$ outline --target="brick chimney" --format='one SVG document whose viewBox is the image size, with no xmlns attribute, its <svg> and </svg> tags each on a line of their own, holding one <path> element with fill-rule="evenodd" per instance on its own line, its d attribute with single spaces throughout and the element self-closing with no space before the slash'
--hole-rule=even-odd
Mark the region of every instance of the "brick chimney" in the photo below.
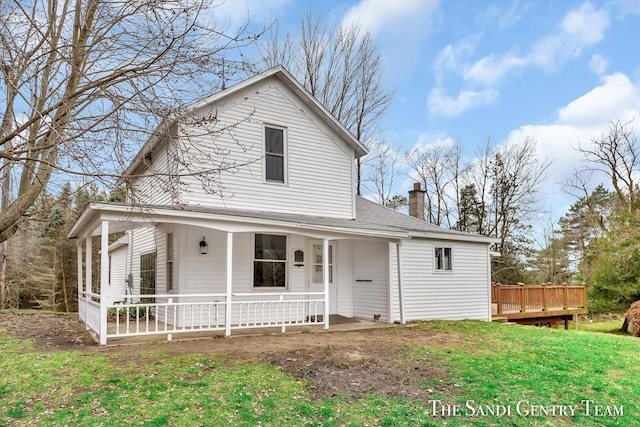
<svg viewBox="0 0 640 427">
<path fill-rule="evenodd" d="M 414 185 L 413 190 L 409 190 L 409 215 L 416 218 L 425 221 L 424 212 L 424 197 L 425 191 L 421 189 L 421 184 L 417 181 Z"/>
</svg>

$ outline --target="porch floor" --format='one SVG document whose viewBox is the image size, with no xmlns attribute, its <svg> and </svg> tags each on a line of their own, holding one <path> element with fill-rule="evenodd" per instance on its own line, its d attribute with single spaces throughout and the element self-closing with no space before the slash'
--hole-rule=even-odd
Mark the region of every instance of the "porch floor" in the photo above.
<svg viewBox="0 0 640 427">
<path fill-rule="evenodd" d="M 376 322 L 353 318 L 350 318 L 339 315 L 330 315 L 330 325 L 328 331 L 323 330 L 323 325 L 311 326 L 307 325 L 303 326 L 287 326 L 286 330 L 286 334 L 308 332 L 317 333 L 322 332 L 331 332 L 361 330 L 383 328 L 395 326 L 393 324 Z M 115 346 L 133 344 L 138 344 L 152 342 L 162 342 L 167 341 L 167 335 L 163 333 L 148 335 L 128 337 L 109 338 L 106 346 Z M 179 333 L 173 334 L 172 341 L 190 340 L 214 338 L 224 337 L 224 331 L 196 331 L 192 332 Z M 249 336 L 275 334 L 281 334 L 281 327 L 262 327 L 260 328 L 236 329 L 232 330 L 231 338 L 239 336 Z M 115 322 L 109 321 L 107 327 L 109 333 L 115 333 Z"/>
</svg>

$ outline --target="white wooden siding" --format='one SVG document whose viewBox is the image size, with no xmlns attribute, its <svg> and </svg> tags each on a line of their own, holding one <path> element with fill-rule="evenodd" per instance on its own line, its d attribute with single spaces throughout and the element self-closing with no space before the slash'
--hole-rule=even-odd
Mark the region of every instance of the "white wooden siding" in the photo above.
<svg viewBox="0 0 640 427">
<path fill-rule="evenodd" d="M 133 279 L 133 294 L 139 294 L 140 290 L 140 256 L 147 253 L 156 252 L 157 248 L 153 225 L 146 228 L 140 228 L 132 230 L 133 236 L 133 245 L 129 244 L 128 250 L 133 252 L 130 269 Z"/>
<path fill-rule="evenodd" d="M 181 267 L 179 271 L 185 271 L 180 276 L 180 293 L 200 294 L 209 293 L 226 293 L 226 232 L 205 228 L 185 226 L 180 228 L 180 239 L 181 249 L 177 256 L 183 260 L 177 261 Z M 293 253 L 297 249 L 306 247 L 306 237 L 298 235 L 287 235 L 287 277 L 288 285 L 286 289 L 268 289 L 262 290 L 253 288 L 253 273 L 254 233 L 233 233 L 233 269 L 232 273 L 233 293 L 253 293 L 258 295 L 262 292 L 304 292 L 306 287 L 306 269 L 293 267 Z M 199 254 L 199 242 L 204 236 L 209 246 L 209 253 L 205 255 Z M 238 313 L 234 311 L 232 317 L 232 323 L 238 322 Z M 185 318 L 186 327 L 190 325 L 191 312 Z M 178 311 L 178 324 L 182 325 L 182 313 Z M 206 300 L 206 298 L 192 298 L 188 301 Z M 199 313 L 195 312 L 195 319 L 199 319 Z M 300 321 L 304 313 L 299 312 Z M 274 316 L 270 321 L 276 321 Z"/>
<path fill-rule="evenodd" d="M 353 278 L 354 282 L 353 303 L 353 316 L 373 321 L 373 316 L 380 314 L 380 322 L 388 322 L 388 261 L 389 257 L 388 252 L 389 245 L 386 241 L 364 240 L 356 240 L 352 241 L 353 249 Z"/>
<path fill-rule="evenodd" d="M 351 240 L 340 240 L 335 242 L 336 252 L 334 256 L 334 263 L 336 271 L 334 273 L 337 289 L 337 314 L 347 317 L 354 317 L 353 302 L 353 274 L 352 270 L 353 258 L 353 249 Z"/>
<path fill-rule="evenodd" d="M 390 291 L 389 300 L 391 317 L 389 323 L 402 321 L 401 320 L 399 302 L 398 274 L 397 265 L 397 244 L 393 243 L 389 243 L 389 273 Z"/>
<path fill-rule="evenodd" d="M 238 93 L 213 110 L 203 110 L 195 114 L 216 114 L 215 130 L 221 131 L 215 135 L 205 134 L 196 127 L 183 126 L 178 133 L 184 153 L 193 153 L 193 163 L 200 167 L 212 167 L 205 157 L 200 156 L 200 165 L 198 151 L 213 153 L 233 166 L 220 174 L 221 186 L 215 188 L 216 194 L 207 193 L 196 177 L 182 177 L 185 184 L 180 196 L 181 202 L 194 205 L 348 218 L 354 218 L 353 150 L 330 130 L 317 115 L 307 110 L 303 103 L 286 87 L 276 79 L 269 79 L 259 85 Z M 285 184 L 265 182 L 263 170 L 264 128 L 265 123 L 286 128 L 287 142 L 287 179 Z M 142 198 L 148 203 L 165 204 L 169 202 L 169 196 L 159 188 L 157 180 L 148 178 L 136 186 L 138 193 L 151 193 Z M 160 150 L 152 156 L 154 167 L 159 168 L 166 163 L 166 154 Z"/>
<path fill-rule="evenodd" d="M 168 185 L 173 181 L 167 178 L 166 174 L 171 172 L 173 162 L 169 160 L 167 148 L 170 142 L 169 138 L 165 136 L 151 154 L 151 165 L 149 169 L 145 170 L 141 177 L 137 178 L 129 190 L 128 201 L 143 204 L 168 205 L 173 205 L 172 194 L 176 194 L 175 189 Z"/>
<path fill-rule="evenodd" d="M 126 244 L 110 252 L 111 262 L 111 279 L 109 284 L 107 293 L 110 299 L 117 301 L 122 301 L 125 294 L 126 284 L 126 280 L 128 272 L 127 266 L 128 264 L 128 248 Z"/>
<path fill-rule="evenodd" d="M 457 242 L 435 242 L 419 239 L 403 241 L 401 254 L 402 258 L 405 314 L 407 320 L 450 319 L 472 319 L 489 320 L 488 308 L 490 303 L 490 296 L 488 292 L 489 273 L 487 264 L 488 246 L 484 244 Z M 434 272 L 434 246 L 453 247 L 453 272 Z"/>
</svg>

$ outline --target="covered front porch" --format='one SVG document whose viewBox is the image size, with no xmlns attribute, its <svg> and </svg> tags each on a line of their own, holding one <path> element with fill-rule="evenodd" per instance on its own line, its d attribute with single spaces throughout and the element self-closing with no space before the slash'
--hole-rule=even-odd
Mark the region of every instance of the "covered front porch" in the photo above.
<svg viewBox="0 0 640 427">
<path fill-rule="evenodd" d="M 187 336 L 202 333 L 231 335 L 235 331 L 264 329 L 281 332 L 303 328 L 329 329 L 332 315 L 391 324 L 398 316 L 399 292 L 395 260 L 399 255 L 399 236 L 360 234 L 352 230 L 314 229 L 269 221 L 257 223 L 230 217 L 191 216 L 182 212 L 132 212 L 130 207 L 105 205 L 92 209 L 85 219 L 81 218 L 72 230 L 77 238 L 79 317 L 105 346 L 108 340 L 161 335 L 170 340 L 179 335 Z M 99 276 L 92 271 L 95 238 L 99 238 Z M 281 250 L 270 239 L 259 237 L 267 243 L 256 243 L 259 236 L 282 236 L 287 246 Z M 110 245 L 109 236 L 124 231 L 128 233 Z M 152 258 L 153 268 L 145 265 Z M 207 246 L 203 251 L 201 241 Z"/>
</svg>

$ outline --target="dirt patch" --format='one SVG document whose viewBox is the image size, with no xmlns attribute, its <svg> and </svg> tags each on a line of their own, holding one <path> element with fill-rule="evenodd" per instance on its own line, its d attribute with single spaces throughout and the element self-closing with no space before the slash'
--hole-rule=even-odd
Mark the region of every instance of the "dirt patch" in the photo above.
<svg viewBox="0 0 640 427">
<path fill-rule="evenodd" d="M 265 359 L 284 368 L 287 373 L 310 382 L 309 392 L 312 398 L 319 399 L 336 396 L 340 394 L 356 397 L 366 394 L 383 395 L 410 400 L 425 399 L 436 390 L 444 390 L 451 387 L 448 383 L 449 376 L 445 369 L 430 365 L 426 359 L 416 360 L 409 358 L 407 352 L 376 346 L 361 346 L 356 348 L 346 345 L 273 353 L 265 355 Z M 428 389 L 424 384 L 429 384 Z"/>
<path fill-rule="evenodd" d="M 84 348 L 95 343 L 85 328 L 83 323 L 79 323 L 77 314 L 49 313 L 12 311 L 0 311 L 0 331 L 21 338 L 34 340 L 36 349 L 43 351 L 78 349 Z"/>
<path fill-rule="evenodd" d="M 281 367 L 290 375 L 309 381 L 309 390 L 311 397 L 316 399 L 344 395 L 356 398 L 364 394 L 373 394 L 408 399 L 428 399 L 432 393 L 453 388 L 449 373 L 433 359 L 412 357 L 411 346 L 445 346 L 470 339 L 464 335 L 430 331 L 420 327 L 394 327 L 379 329 L 349 331 L 246 336 L 239 336 L 227 338 L 211 337 L 203 339 L 166 341 L 132 345 L 101 347 L 95 343 L 75 314 L 63 314 L 10 311 L 0 312 L 0 331 L 17 337 L 34 339 L 37 351 L 51 351 L 68 350 L 86 353 L 118 353 L 117 363 L 140 362 L 149 359 L 140 355 L 162 350 L 167 356 L 183 354 L 211 354 L 226 360 L 250 360 L 266 362 Z"/>
</svg>

